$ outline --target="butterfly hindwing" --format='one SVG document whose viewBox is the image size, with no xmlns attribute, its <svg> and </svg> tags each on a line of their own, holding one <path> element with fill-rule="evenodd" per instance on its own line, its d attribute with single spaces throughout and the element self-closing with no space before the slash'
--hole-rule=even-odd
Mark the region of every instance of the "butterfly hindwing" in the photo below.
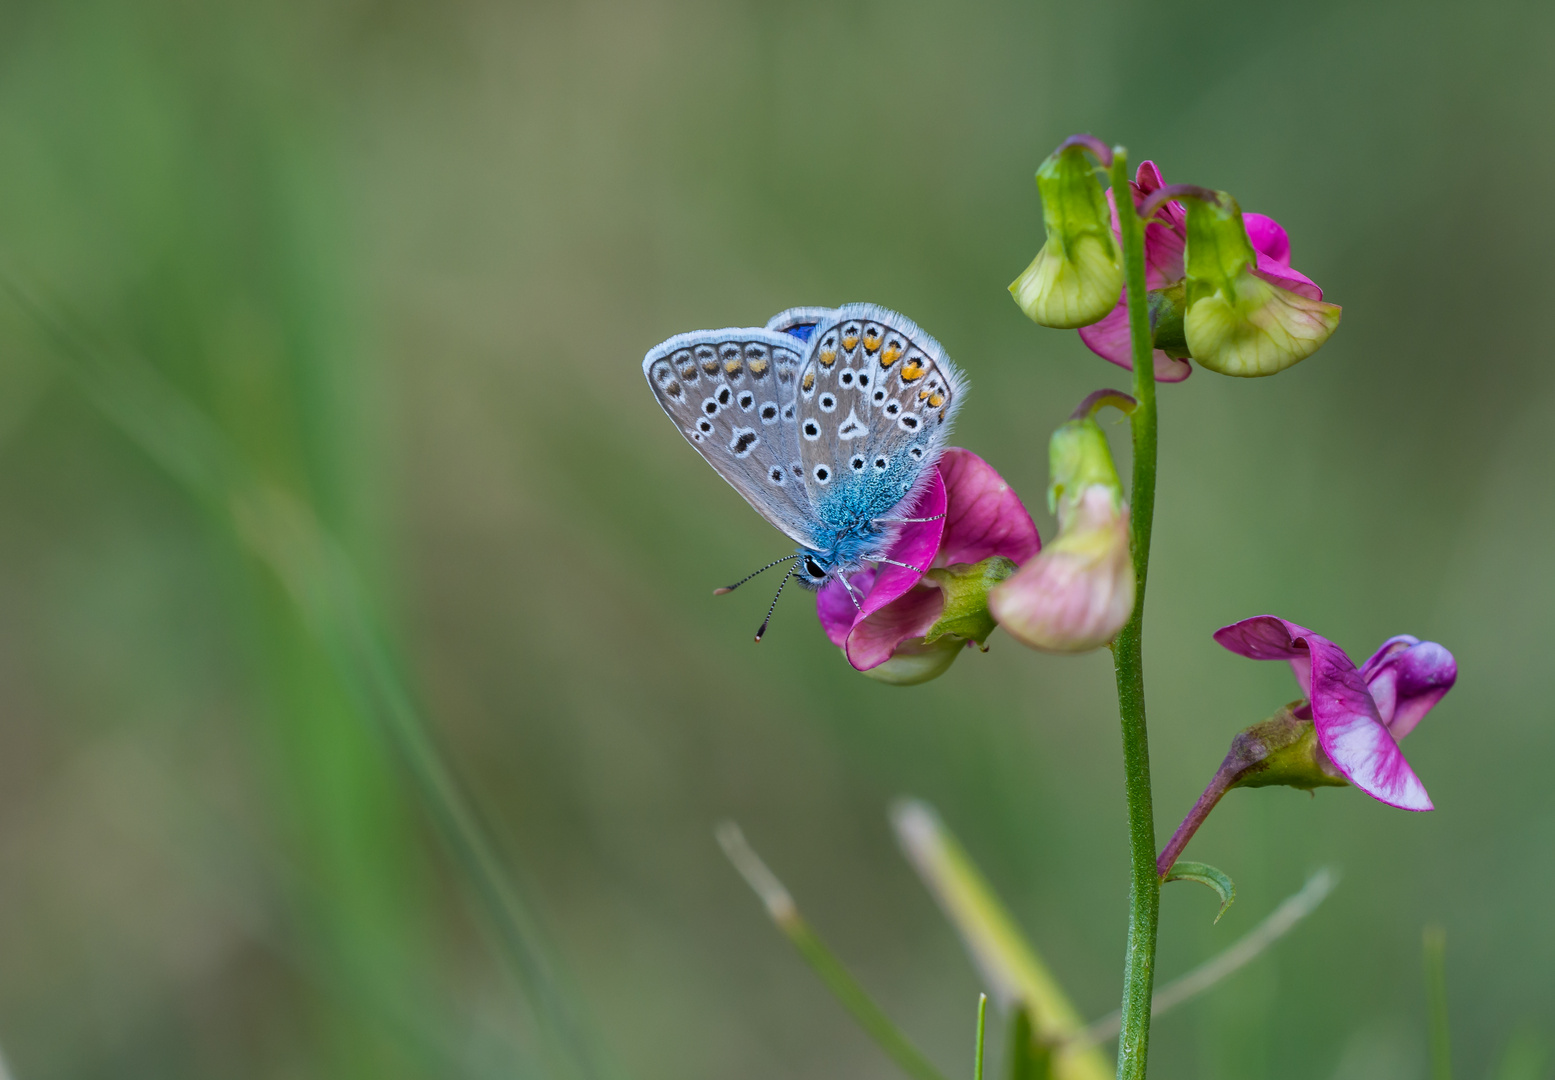
<svg viewBox="0 0 1555 1080">
<path fill-rule="evenodd" d="M 763 328 L 730 328 L 677 335 L 651 350 L 643 360 L 643 371 L 660 405 L 703 458 L 768 521 L 803 546 L 816 547 L 814 515 L 801 475 L 801 456 L 796 433 L 796 394 L 805 343 L 794 336 Z"/>
<path fill-rule="evenodd" d="M 874 305 L 850 304 L 833 310 L 813 328 L 808 358 L 799 377 L 798 428 L 803 477 L 815 515 L 831 529 L 863 519 L 884 517 L 924 482 L 943 451 L 952 420 L 965 389 L 964 380 L 937 342 L 904 316 Z"/>
</svg>

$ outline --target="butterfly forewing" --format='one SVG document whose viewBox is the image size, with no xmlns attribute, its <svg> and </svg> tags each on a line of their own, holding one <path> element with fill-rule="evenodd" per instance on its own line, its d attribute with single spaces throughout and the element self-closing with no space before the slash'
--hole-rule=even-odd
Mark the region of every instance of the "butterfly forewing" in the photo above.
<svg viewBox="0 0 1555 1080">
<path fill-rule="evenodd" d="M 808 547 L 817 546 L 813 512 L 801 474 L 801 456 L 796 433 L 796 396 L 804 343 L 793 336 L 761 328 L 733 328 L 677 335 L 648 352 L 642 367 L 658 402 L 692 445 L 762 516 L 797 542 Z"/>
<path fill-rule="evenodd" d="M 938 343 L 902 315 L 873 305 L 855 304 L 837 308 L 814 328 L 807 361 L 799 378 L 798 427 L 803 478 L 815 513 L 830 528 L 841 528 L 858 521 L 885 516 L 919 485 L 943 452 L 951 421 L 964 391 L 964 382 Z"/>
</svg>

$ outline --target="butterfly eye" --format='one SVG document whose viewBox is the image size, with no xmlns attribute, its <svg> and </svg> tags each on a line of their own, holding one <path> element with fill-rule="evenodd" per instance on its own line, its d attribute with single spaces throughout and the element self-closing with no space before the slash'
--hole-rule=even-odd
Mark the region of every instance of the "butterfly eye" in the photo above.
<svg viewBox="0 0 1555 1080">
<path fill-rule="evenodd" d="M 825 570 L 811 557 L 807 556 L 804 561 L 804 569 L 813 579 L 822 579 L 825 575 Z"/>
</svg>

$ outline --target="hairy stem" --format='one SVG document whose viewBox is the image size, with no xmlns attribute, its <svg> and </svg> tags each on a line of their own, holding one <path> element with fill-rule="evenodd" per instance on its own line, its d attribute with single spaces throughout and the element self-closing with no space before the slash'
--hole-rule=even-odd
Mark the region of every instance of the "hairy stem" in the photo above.
<svg viewBox="0 0 1555 1080">
<path fill-rule="evenodd" d="M 1143 681 L 1141 638 L 1154 503 L 1157 457 L 1157 420 L 1152 337 L 1148 318 L 1142 223 L 1135 208 L 1129 183 L 1127 153 L 1116 147 L 1111 165 L 1111 180 L 1122 241 L 1136 406 L 1131 416 L 1133 448 L 1133 479 L 1131 492 L 1132 548 L 1136 579 L 1136 596 L 1133 614 L 1113 645 L 1123 742 L 1129 824 L 1131 876 L 1130 909 L 1117 1066 L 1118 1080 L 1141 1080 L 1146 1075 L 1158 920 L 1160 880 L 1157 873 L 1148 742 Z"/>
</svg>

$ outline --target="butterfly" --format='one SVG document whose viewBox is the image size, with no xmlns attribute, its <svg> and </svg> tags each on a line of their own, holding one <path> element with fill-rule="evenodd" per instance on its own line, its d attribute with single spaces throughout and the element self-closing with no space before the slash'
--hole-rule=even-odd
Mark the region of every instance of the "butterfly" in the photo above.
<svg viewBox="0 0 1555 1080">
<path fill-rule="evenodd" d="M 859 303 L 833 308 L 799 306 L 776 315 L 763 328 L 730 328 L 682 333 L 652 348 L 643 359 L 643 372 L 659 404 L 692 446 L 764 518 L 800 546 L 793 553 L 716 592 L 727 593 L 770 567 L 793 561 L 756 636 L 759 642 L 789 578 L 814 591 L 840 579 L 856 606 L 861 601 L 848 577 L 869 563 L 897 563 L 887 555 L 902 524 L 932 519 L 905 517 L 932 478 L 967 385 L 938 342 L 902 314 L 874 305 Z"/>
</svg>

